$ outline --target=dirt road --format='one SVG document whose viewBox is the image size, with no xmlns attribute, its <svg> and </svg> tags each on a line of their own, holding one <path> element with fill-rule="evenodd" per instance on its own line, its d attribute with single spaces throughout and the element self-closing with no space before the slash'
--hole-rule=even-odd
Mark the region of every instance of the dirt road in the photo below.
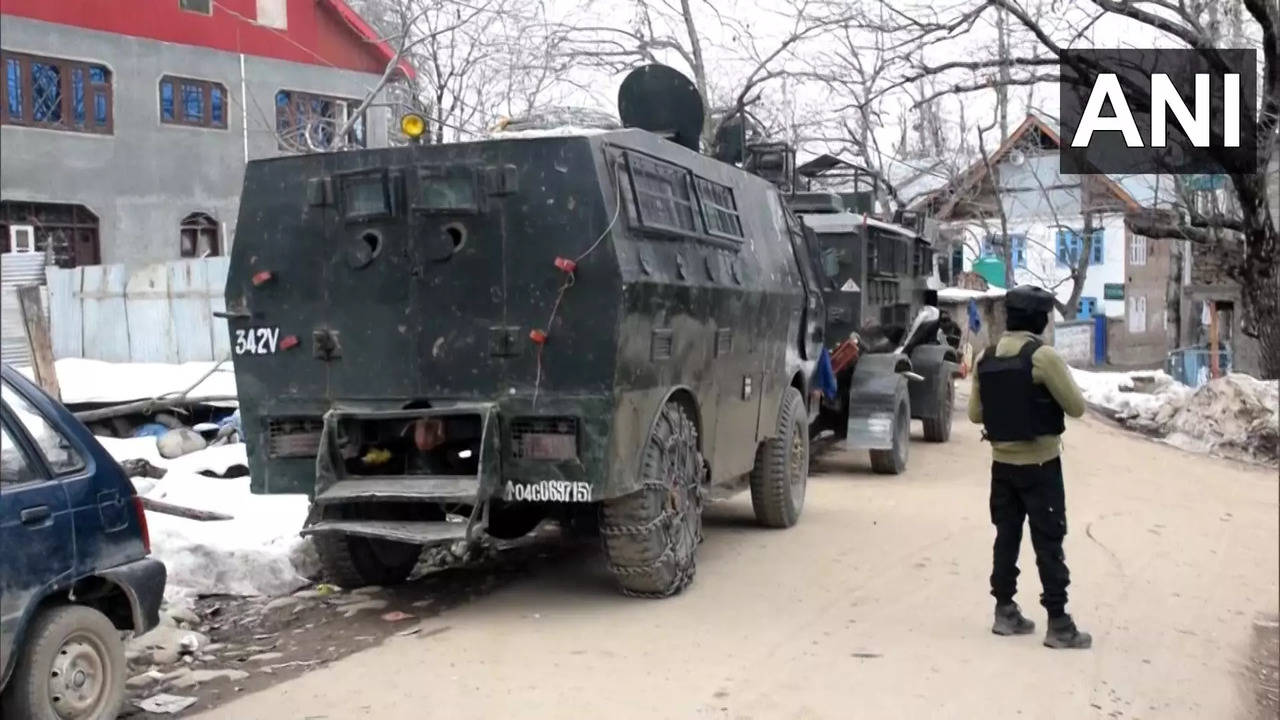
<svg viewBox="0 0 1280 720">
<path fill-rule="evenodd" d="M 199 716 L 205 720 L 322 720 L 424 718 L 867 718 L 1241 718 L 1253 716 L 1254 691 L 1247 669 L 1256 616 L 1277 613 L 1280 493 L 1275 472 L 1187 454 L 1131 435 L 1095 418 L 1070 423 L 1066 441 L 1069 530 L 1065 551 L 1073 574 L 1070 609 L 1095 640 L 1091 651 L 1053 651 L 1040 646 L 1040 637 L 998 638 L 989 633 L 991 603 L 986 587 L 993 531 L 987 518 L 987 451 L 974 428 L 957 417 L 956 434 L 946 446 L 913 443 L 908 474 L 891 480 L 870 474 L 863 455 L 827 455 L 811 482 L 803 519 L 792 531 L 768 531 L 754 527 L 746 497 L 711 507 L 696 581 L 682 596 L 662 601 L 629 600 L 615 594 L 597 553 L 584 551 L 474 603 L 425 621 L 418 636 L 400 637 Z M 1020 602 L 1042 631 L 1038 581 L 1028 540 L 1023 548 Z"/>
</svg>

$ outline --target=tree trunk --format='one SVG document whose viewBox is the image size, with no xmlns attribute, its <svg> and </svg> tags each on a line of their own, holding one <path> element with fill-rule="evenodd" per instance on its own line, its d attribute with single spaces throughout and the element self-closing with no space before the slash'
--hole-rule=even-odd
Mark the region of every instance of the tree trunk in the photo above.
<svg viewBox="0 0 1280 720">
<path fill-rule="evenodd" d="M 1247 251 L 1241 274 L 1241 287 L 1244 304 L 1245 334 L 1257 338 L 1260 351 L 1260 371 L 1263 379 L 1280 379 L 1280 280 L 1280 264 L 1277 260 L 1276 249 L 1279 244 L 1276 229 L 1268 225 L 1248 234 L 1247 241 Z"/>
</svg>

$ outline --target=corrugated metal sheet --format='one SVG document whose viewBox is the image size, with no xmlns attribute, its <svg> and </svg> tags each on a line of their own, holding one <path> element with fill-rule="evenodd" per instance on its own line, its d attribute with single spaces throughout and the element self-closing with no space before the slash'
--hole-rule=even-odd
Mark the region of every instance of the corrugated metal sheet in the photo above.
<svg viewBox="0 0 1280 720">
<path fill-rule="evenodd" d="M 4 253 L 0 258 L 0 358 L 6 363 L 16 366 L 29 366 L 31 361 L 30 350 L 17 293 L 17 287 L 33 284 L 45 285 L 45 256 L 41 253 Z M 47 300 L 42 307 L 48 308 Z"/>
<path fill-rule="evenodd" d="M 184 260 L 136 268 L 130 274 L 122 264 L 49 270 L 49 308 L 55 358 L 80 357 L 117 362 L 176 362 L 220 360 L 229 355 L 229 338 L 225 320 L 214 318 L 211 312 L 222 309 L 229 258 L 220 257 L 195 260 Z"/>
</svg>

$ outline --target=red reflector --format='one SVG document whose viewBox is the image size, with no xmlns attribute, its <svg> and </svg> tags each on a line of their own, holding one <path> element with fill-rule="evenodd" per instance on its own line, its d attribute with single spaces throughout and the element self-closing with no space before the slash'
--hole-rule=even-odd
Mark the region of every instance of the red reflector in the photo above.
<svg viewBox="0 0 1280 720">
<path fill-rule="evenodd" d="M 281 339 L 279 345 L 280 349 L 285 350 L 291 349 L 299 344 L 299 338 L 295 335 L 288 335 Z"/>
<path fill-rule="evenodd" d="M 567 273 L 573 273 L 576 268 L 576 261 L 562 257 L 557 257 L 554 262 L 556 267 Z"/>
<path fill-rule="evenodd" d="M 142 497 L 134 495 L 133 499 L 136 515 L 138 520 L 145 553 L 149 555 L 151 552 L 151 544 L 148 525 L 143 504 Z"/>
<path fill-rule="evenodd" d="M 545 343 L 547 339 L 547 334 L 541 330 L 535 329 L 530 331 L 529 336 L 532 342 L 536 344 L 541 345 Z"/>
<path fill-rule="evenodd" d="M 273 273 L 268 270 L 264 270 L 253 275 L 251 281 L 254 286 L 260 286 L 271 280 L 273 277 Z"/>
</svg>

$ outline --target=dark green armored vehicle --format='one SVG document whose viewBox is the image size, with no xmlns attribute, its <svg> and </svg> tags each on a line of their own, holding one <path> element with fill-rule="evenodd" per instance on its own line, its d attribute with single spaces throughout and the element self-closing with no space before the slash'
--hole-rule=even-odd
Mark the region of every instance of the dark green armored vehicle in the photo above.
<svg viewBox="0 0 1280 720">
<path fill-rule="evenodd" d="M 932 247 L 915 229 L 846 210 L 840 196 L 828 193 L 799 193 L 788 200 L 812 234 L 825 307 L 827 343 L 831 349 L 838 390 L 835 398 L 824 400 L 811 430 L 814 437 L 828 431 L 848 449 L 868 449 L 875 472 L 898 475 L 907 467 L 911 419 L 921 419 L 925 441 L 946 442 L 950 436 L 958 355 L 948 326 L 954 324 L 937 309 L 936 293 L 926 286 L 933 267 Z"/>
<path fill-rule="evenodd" d="M 249 163 L 225 298 L 254 493 L 309 493 L 314 503 L 303 534 L 314 536 L 327 574 L 343 586 L 403 581 L 426 545 L 523 536 L 545 517 L 597 528 L 612 570 L 625 593 L 662 597 L 682 590 L 693 578 L 703 504 L 715 489 L 749 485 L 756 516 L 767 527 L 790 527 L 802 512 L 806 486 L 810 384 L 823 340 L 822 298 L 807 260 L 803 232 L 775 185 L 695 151 L 702 110 L 695 91 L 671 69 L 649 65 L 624 82 L 620 105 L 625 129 L 504 133 L 486 141 L 297 156 Z M 655 92 L 669 93 L 665 101 L 641 100 Z"/>
</svg>

